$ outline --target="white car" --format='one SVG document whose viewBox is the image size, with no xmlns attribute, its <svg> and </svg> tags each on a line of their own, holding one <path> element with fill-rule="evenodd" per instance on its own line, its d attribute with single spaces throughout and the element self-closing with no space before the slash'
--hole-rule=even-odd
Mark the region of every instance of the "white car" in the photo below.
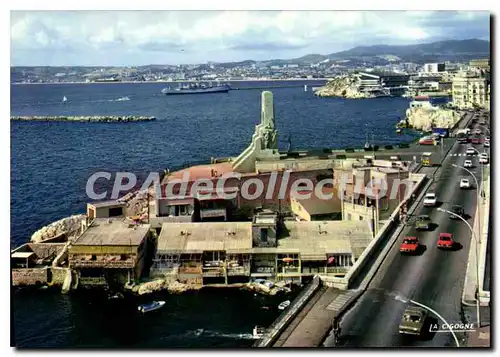
<svg viewBox="0 0 500 357">
<path fill-rule="evenodd" d="M 475 129 L 474 134 L 477 135 L 481 135 L 481 130 L 479 129 Z"/>
<path fill-rule="evenodd" d="M 460 182 L 460 186 L 461 190 L 463 188 L 470 188 L 470 183 L 469 179 L 464 178 L 463 179 L 462 178 Z"/>
<path fill-rule="evenodd" d="M 484 143 L 484 147 L 490 147 L 490 141 L 489 140 L 485 140 Z"/>
<path fill-rule="evenodd" d="M 466 151 L 466 155 L 473 155 L 477 152 L 472 148 L 468 148 Z"/>
<path fill-rule="evenodd" d="M 473 164 L 472 166 L 472 161 L 470 160 L 465 160 L 464 163 L 464 167 L 467 168 L 472 168 Z"/>
<path fill-rule="evenodd" d="M 483 164 L 487 164 L 489 163 L 489 159 L 488 154 L 484 153 L 479 156 L 479 163 Z"/>
<path fill-rule="evenodd" d="M 424 198 L 424 206 L 435 206 L 437 202 L 437 199 L 435 193 L 427 193 Z"/>
</svg>

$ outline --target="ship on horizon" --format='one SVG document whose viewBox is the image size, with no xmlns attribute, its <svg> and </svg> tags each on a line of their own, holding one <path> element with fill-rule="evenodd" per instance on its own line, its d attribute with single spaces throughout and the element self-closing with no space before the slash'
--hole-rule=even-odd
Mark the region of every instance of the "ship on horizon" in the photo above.
<svg viewBox="0 0 500 357">
<path fill-rule="evenodd" d="M 211 93 L 226 93 L 232 88 L 226 84 L 218 84 L 214 86 L 210 83 L 208 84 L 204 83 L 200 83 L 192 83 L 183 85 L 179 85 L 177 88 L 165 87 L 161 92 L 166 95 L 194 94 Z"/>
</svg>

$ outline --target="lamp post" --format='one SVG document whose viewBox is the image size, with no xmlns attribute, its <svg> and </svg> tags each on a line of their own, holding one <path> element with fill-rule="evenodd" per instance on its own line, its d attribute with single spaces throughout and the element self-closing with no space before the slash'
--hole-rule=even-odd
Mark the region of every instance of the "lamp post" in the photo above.
<svg viewBox="0 0 500 357">
<path fill-rule="evenodd" d="M 483 164 L 479 163 L 479 159 L 478 162 L 481 167 L 481 184 L 483 181 Z M 478 155 L 478 158 L 481 154 L 478 149 L 475 148 L 471 146 L 470 148 L 474 150 Z M 477 186 L 478 194 L 478 202 L 479 200 L 479 186 Z M 474 176 L 469 170 L 466 170 L 470 173 Z M 481 190 L 481 193 L 483 193 L 483 190 Z M 452 165 L 454 165 L 453 163 Z M 463 168 L 462 166 L 461 168 Z"/>
<path fill-rule="evenodd" d="M 476 293 L 476 302 L 477 318 L 477 322 L 478 328 L 481 327 L 480 322 L 480 316 L 479 293 L 479 262 L 478 245 L 478 241 L 472 227 L 470 225 L 464 218 L 459 215 L 445 209 L 441 208 L 437 208 L 438 211 L 442 212 L 447 213 L 460 219 L 467 225 L 471 232 L 473 238 L 475 242 L 476 258 L 476 286 L 477 284 Z"/>
</svg>

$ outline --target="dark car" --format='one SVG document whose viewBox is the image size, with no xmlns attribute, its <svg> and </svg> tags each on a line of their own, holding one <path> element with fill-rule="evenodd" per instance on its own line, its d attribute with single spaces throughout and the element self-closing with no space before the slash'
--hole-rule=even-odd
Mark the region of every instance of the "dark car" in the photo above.
<svg viewBox="0 0 500 357">
<path fill-rule="evenodd" d="M 432 223 L 432 222 L 429 216 L 427 215 L 421 215 L 416 218 L 415 227 L 415 229 L 420 230 L 429 230 Z"/>
<path fill-rule="evenodd" d="M 462 206 L 458 205 L 454 205 L 451 210 L 451 212 L 461 217 L 464 217 L 465 214 L 464 209 Z M 460 219 L 454 215 L 450 215 L 450 218 L 453 219 Z"/>
<path fill-rule="evenodd" d="M 417 335 L 417 336 L 422 334 L 423 330 L 428 314 L 426 310 L 422 308 L 414 306 L 410 306 L 406 308 L 406 309 L 402 317 L 399 327 L 399 333 L 404 334 Z"/>
</svg>

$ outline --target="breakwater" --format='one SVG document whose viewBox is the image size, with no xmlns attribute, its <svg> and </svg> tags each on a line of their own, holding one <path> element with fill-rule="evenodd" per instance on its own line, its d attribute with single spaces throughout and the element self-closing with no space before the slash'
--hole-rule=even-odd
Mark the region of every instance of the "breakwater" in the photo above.
<svg viewBox="0 0 500 357">
<path fill-rule="evenodd" d="M 11 120 L 20 121 L 46 121 L 69 122 L 131 122 L 153 121 L 157 118 L 150 116 L 136 116 L 130 115 L 128 116 L 11 116 Z"/>
</svg>

